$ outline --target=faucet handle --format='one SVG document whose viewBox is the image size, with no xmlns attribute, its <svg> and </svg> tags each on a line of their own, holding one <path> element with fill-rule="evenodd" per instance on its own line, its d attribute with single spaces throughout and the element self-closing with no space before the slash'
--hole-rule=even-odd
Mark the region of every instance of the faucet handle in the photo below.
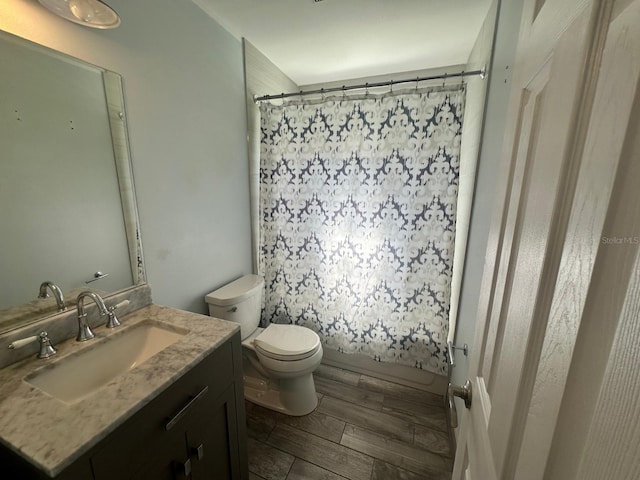
<svg viewBox="0 0 640 480">
<path fill-rule="evenodd" d="M 106 328 L 114 328 L 121 325 L 115 314 L 115 310 L 122 307 L 129 305 L 130 301 L 129 300 L 125 300 L 113 306 L 108 308 L 108 318 Z"/>
<path fill-rule="evenodd" d="M 51 343 L 49 338 L 47 332 L 44 331 L 39 334 L 40 335 L 28 337 L 14 341 L 7 347 L 10 349 L 18 349 L 26 345 L 38 340 L 40 341 L 40 350 L 37 356 L 38 358 L 45 359 L 50 357 L 58 353 Z"/>
<path fill-rule="evenodd" d="M 10 349 L 18 349 L 35 341 L 40 337 L 39 336 L 32 336 L 17 340 L 9 344 L 8 347 Z"/>
</svg>

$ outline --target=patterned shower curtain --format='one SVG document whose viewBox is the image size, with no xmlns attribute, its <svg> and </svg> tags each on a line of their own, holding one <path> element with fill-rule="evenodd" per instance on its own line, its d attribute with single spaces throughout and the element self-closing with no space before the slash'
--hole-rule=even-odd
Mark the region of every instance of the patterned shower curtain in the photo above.
<svg viewBox="0 0 640 480">
<path fill-rule="evenodd" d="M 313 102 L 293 102 L 281 106 L 265 103 L 261 104 L 260 226 L 259 273 L 265 277 L 263 323 L 291 323 L 307 327 L 319 333 L 325 348 L 368 355 L 378 361 L 398 363 L 442 374 L 446 372 L 446 345 L 459 173 L 459 156 L 464 100 L 464 87 L 450 87 L 375 96 L 345 97 Z"/>
</svg>

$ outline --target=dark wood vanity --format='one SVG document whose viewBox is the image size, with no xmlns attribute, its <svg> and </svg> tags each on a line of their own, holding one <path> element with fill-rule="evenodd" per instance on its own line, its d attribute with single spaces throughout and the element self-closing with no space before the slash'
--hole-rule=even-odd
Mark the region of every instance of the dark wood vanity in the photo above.
<svg viewBox="0 0 640 480">
<path fill-rule="evenodd" d="M 131 479 L 166 480 L 182 479 L 199 480 L 248 479 L 246 432 L 243 394 L 240 334 L 238 330 L 231 338 L 220 345 L 112 432 L 65 468 L 55 478 L 61 480 L 110 480 Z M 3 445 L 0 449 L 0 477 L 23 480 L 52 478 Z"/>
</svg>

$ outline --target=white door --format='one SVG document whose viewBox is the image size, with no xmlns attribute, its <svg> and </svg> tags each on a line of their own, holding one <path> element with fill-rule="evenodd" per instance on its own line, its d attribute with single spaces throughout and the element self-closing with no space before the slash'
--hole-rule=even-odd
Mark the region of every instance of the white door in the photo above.
<svg viewBox="0 0 640 480">
<path fill-rule="evenodd" d="M 640 479 L 640 320 L 640 266 L 638 258 L 640 232 L 640 0 L 526 0 L 513 79 L 509 128 L 505 138 L 503 178 L 491 226 L 469 375 L 472 387 L 472 407 L 463 415 L 453 474 L 455 480 L 531 479 L 572 480 Z"/>
</svg>

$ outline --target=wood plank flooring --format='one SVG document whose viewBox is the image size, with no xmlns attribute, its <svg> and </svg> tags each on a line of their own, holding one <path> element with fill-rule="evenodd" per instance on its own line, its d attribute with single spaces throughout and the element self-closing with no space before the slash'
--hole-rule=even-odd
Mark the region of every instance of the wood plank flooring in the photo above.
<svg viewBox="0 0 640 480">
<path fill-rule="evenodd" d="M 292 417 L 246 402 L 250 480 L 450 480 L 453 457 L 450 447 L 443 398 L 437 395 L 322 364 L 314 374 L 319 400 L 318 408 L 310 414 L 302 417 Z"/>
</svg>

